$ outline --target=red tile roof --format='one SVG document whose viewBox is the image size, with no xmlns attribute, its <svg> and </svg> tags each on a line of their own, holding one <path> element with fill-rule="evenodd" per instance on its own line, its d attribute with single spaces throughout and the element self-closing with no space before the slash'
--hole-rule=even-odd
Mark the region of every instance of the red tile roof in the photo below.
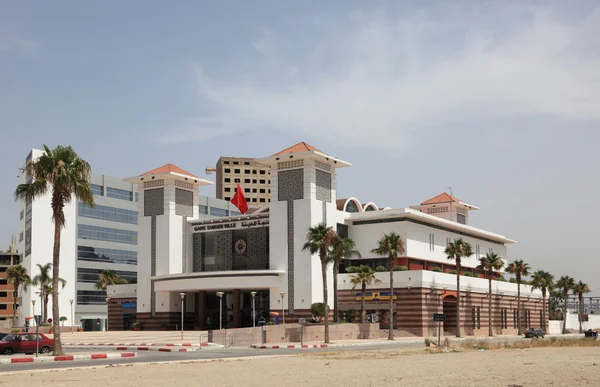
<svg viewBox="0 0 600 387">
<path fill-rule="evenodd" d="M 460 200 L 453 196 L 445 192 L 444 192 L 420 204 L 422 205 L 437 204 L 455 202 L 460 202 Z"/>
<path fill-rule="evenodd" d="M 194 175 L 189 172 L 184 170 L 180 168 L 175 165 L 169 163 L 157 168 L 142 174 L 142 176 L 153 175 L 172 172 L 184 175 L 191 177 L 197 178 L 198 177 Z"/>
<path fill-rule="evenodd" d="M 312 151 L 317 151 L 323 153 L 324 153 L 313 146 L 305 142 L 300 142 L 296 144 L 279 152 L 272 155 L 270 156 L 279 156 L 289 154 L 298 153 L 302 153 Z"/>
</svg>

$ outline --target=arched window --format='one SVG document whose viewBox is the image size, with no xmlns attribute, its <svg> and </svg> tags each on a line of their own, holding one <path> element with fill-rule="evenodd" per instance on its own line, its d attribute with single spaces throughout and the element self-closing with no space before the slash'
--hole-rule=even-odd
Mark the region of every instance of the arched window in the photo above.
<svg viewBox="0 0 600 387">
<path fill-rule="evenodd" d="M 373 207 L 375 206 L 369 205 L 367 207 L 366 205 L 365 211 L 374 211 L 377 209 Z"/>
<path fill-rule="evenodd" d="M 355 212 L 359 212 L 359 210 L 356 204 L 353 200 L 350 200 L 346 205 L 345 212 L 353 213 Z"/>
</svg>

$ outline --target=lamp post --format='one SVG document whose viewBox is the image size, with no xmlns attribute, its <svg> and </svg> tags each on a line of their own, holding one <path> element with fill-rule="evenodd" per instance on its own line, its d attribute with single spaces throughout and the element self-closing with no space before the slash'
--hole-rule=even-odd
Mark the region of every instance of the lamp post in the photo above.
<svg viewBox="0 0 600 387">
<path fill-rule="evenodd" d="M 36 300 L 34 299 L 32 300 L 33 312 L 34 320 L 36 323 L 36 357 L 38 357 L 39 349 L 39 324 L 37 320 L 36 322 L 35 316 L 35 306 Z"/>
<path fill-rule="evenodd" d="M 252 291 L 251 293 L 252 297 L 252 310 L 253 328 L 254 328 L 256 323 L 255 308 L 255 297 L 257 293 L 256 291 Z"/>
<path fill-rule="evenodd" d="M 69 300 L 70 304 L 71 314 L 71 331 L 73 335 L 74 318 L 73 313 L 73 303 L 74 301 L 71 297 Z"/>
<path fill-rule="evenodd" d="M 219 328 L 221 331 L 222 327 L 222 305 L 223 297 L 224 293 L 220 291 L 219 290 L 216 294 L 220 299 L 220 307 L 219 324 Z"/>
<path fill-rule="evenodd" d="M 285 293 L 284 292 L 280 292 L 281 299 L 282 303 L 282 324 L 285 324 L 284 306 L 284 297 Z"/>
<path fill-rule="evenodd" d="M 109 322 L 109 311 L 108 311 L 110 303 L 111 297 L 109 296 L 105 298 L 105 300 L 107 304 L 107 312 L 106 327 L 106 331 L 109 331 L 108 320 Z"/>
<path fill-rule="evenodd" d="M 180 293 L 181 301 L 181 340 L 183 340 L 184 321 L 184 299 L 186 295 L 186 293 L 182 293 L 184 292 Z"/>
<path fill-rule="evenodd" d="M 35 306 L 36 300 L 35 299 L 31 300 L 31 301 L 33 309 L 33 313 L 32 314 L 34 317 L 34 322 L 35 320 Z M 37 326 L 37 321 L 36 324 Z"/>
</svg>

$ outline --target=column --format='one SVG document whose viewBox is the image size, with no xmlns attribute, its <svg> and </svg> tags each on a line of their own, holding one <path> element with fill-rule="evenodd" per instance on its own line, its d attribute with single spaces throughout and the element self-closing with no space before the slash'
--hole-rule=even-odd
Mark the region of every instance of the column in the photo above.
<svg viewBox="0 0 600 387">
<path fill-rule="evenodd" d="M 240 301 L 241 294 L 240 289 L 234 289 L 233 292 L 233 305 L 234 323 L 236 328 L 240 328 L 241 326 L 241 320 Z"/>
<path fill-rule="evenodd" d="M 199 291 L 198 294 L 198 300 L 197 315 L 198 325 L 204 330 L 208 329 L 208 326 L 206 324 L 206 316 L 207 318 L 205 311 L 205 291 Z"/>
</svg>

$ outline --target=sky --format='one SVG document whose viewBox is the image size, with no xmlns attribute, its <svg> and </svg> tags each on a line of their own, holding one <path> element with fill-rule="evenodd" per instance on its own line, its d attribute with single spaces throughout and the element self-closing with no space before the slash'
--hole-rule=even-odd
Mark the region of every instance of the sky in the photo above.
<svg viewBox="0 0 600 387">
<path fill-rule="evenodd" d="M 338 172 L 338 197 L 353 197 L 396 208 L 412 206 L 451 188 L 453 195 L 482 209 L 471 216 L 470 225 L 507 236 L 520 242 L 509 247 L 507 260 L 523 259 L 533 267 L 589 283 L 594 295 L 600 295 L 600 282 L 597 278 L 600 219 L 598 167 L 600 163 L 600 4 L 595 1 L 316 1 L 152 1 L 0 1 L 0 129 L 1 133 L 0 248 L 18 233 L 18 208 L 13 198 L 18 172 L 31 148 L 71 144 L 82 158 L 90 162 L 94 172 L 125 178 L 171 162 L 200 176 L 222 156 L 264 157 L 303 140 L 354 165 Z M 213 197 L 215 188 L 203 188 L 200 193 Z"/>
</svg>

